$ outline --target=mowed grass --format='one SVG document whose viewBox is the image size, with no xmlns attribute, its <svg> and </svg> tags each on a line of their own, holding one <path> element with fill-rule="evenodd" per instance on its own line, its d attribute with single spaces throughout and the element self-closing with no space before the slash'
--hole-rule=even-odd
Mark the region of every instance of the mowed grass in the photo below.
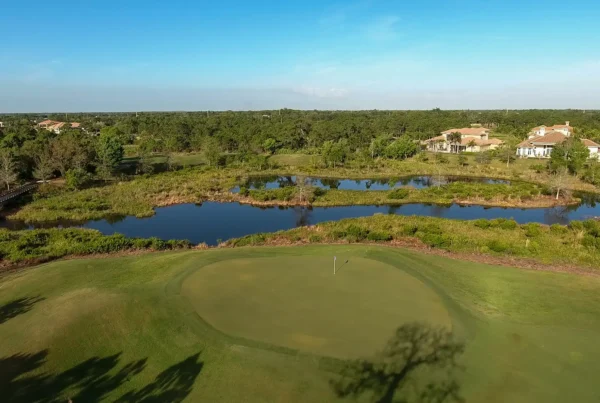
<svg viewBox="0 0 600 403">
<path fill-rule="evenodd" d="M 216 328 L 230 335 L 238 336 L 313 353 L 344 358 L 365 357 L 382 348 L 399 323 L 423 320 L 435 325 L 452 326 L 450 318 L 439 296 L 419 280 L 392 266 L 374 260 L 357 257 L 346 259 L 341 255 L 337 264 L 338 271 L 333 275 L 333 260 L 331 256 L 301 256 L 226 260 L 205 267 L 190 276 L 183 285 L 182 292 L 190 301 L 200 316 Z"/>
<path fill-rule="evenodd" d="M 55 400 L 92 401 L 164 401 L 257 402 L 323 402 L 338 401 L 330 386 L 336 357 L 365 355 L 390 336 L 389 329 L 416 318 L 433 323 L 450 324 L 456 336 L 465 342 L 464 371 L 459 377 L 461 393 L 468 402 L 598 402 L 597 374 L 600 367 L 600 281 L 599 277 L 513 269 L 466 262 L 385 247 L 340 245 L 275 248 L 249 248 L 155 253 L 147 255 L 54 262 L 3 277 L 0 282 L 0 390 L 3 401 L 29 402 Z M 349 261 L 333 278 L 332 256 L 338 256 L 338 263 Z"/>
</svg>

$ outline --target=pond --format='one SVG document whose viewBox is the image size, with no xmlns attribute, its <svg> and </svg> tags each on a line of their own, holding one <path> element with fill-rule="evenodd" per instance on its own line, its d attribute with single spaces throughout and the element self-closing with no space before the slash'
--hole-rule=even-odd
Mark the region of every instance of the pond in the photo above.
<svg viewBox="0 0 600 403">
<path fill-rule="evenodd" d="M 595 197 L 588 197 L 581 206 L 529 209 L 451 205 L 447 206 L 426 204 L 410 204 L 398 206 L 353 206 L 305 208 L 301 207 L 288 207 L 261 208 L 235 203 L 226 203 L 206 202 L 201 205 L 191 204 L 177 205 L 155 209 L 156 214 L 150 218 L 120 217 L 82 223 L 62 222 L 45 224 L 37 227 L 66 226 L 77 226 L 96 229 L 105 234 L 121 233 L 131 237 L 157 237 L 163 239 L 187 239 L 194 243 L 205 243 L 215 246 L 219 241 L 261 232 L 271 232 L 324 222 L 358 217 L 371 216 L 375 213 L 440 217 L 452 219 L 505 218 L 513 218 L 520 223 L 536 222 L 544 224 L 566 224 L 573 220 L 580 220 L 600 216 L 600 204 L 597 208 Z M 23 223 L 12 221 L 1 221 L 0 226 L 16 229 L 34 228 Z"/>
<path fill-rule="evenodd" d="M 511 182 L 506 180 L 485 178 L 452 176 L 446 176 L 439 178 L 435 178 L 432 176 L 408 176 L 410 177 L 392 178 L 366 179 L 360 179 L 362 180 L 309 177 L 306 180 L 313 186 L 325 189 L 354 190 L 388 190 L 402 186 L 409 186 L 420 189 L 433 186 L 438 184 L 438 182 L 442 184 L 456 182 L 473 182 L 491 184 L 508 184 Z M 273 189 L 291 186 L 295 186 L 296 182 L 296 176 L 256 176 L 248 179 L 245 186 L 250 189 Z M 239 187 L 235 187 L 232 191 L 234 193 L 239 193 Z"/>
</svg>

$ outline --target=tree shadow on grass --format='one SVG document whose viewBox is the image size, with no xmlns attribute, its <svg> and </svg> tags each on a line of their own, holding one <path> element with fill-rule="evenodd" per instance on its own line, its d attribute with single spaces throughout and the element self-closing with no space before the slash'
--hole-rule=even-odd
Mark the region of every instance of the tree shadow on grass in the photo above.
<svg viewBox="0 0 600 403">
<path fill-rule="evenodd" d="M 10 319 L 25 313 L 31 310 L 35 304 L 44 300 L 45 298 L 39 296 L 29 297 L 19 298 L 12 301 L 0 307 L 0 324 L 2 324 Z"/>
<path fill-rule="evenodd" d="M 148 403 L 155 402 L 181 402 L 188 396 L 191 391 L 196 378 L 202 369 L 203 364 L 199 359 L 199 353 L 189 357 L 183 361 L 176 364 L 170 367 L 158 375 L 152 383 L 139 390 L 129 392 L 121 397 L 117 402 L 135 403 L 142 402 Z"/>
<path fill-rule="evenodd" d="M 120 366 L 121 353 L 101 358 L 93 357 L 61 373 L 52 374 L 41 371 L 48 355 L 48 349 L 34 354 L 18 354 L 8 357 L 0 358 L 0 394 L 2 401 L 15 402 L 66 402 L 66 395 L 73 403 L 86 402 L 98 402 L 105 399 L 107 395 L 121 387 L 146 368 L 147 359 L 132 361 Z M 159 374 L 154 382 L 139 390 L 126 393 L 117 401 L 126 402 L 148 402 L 161 401 L 178 402 L 182 400 L 192 391 L 193 385 L 203 366 L 198 353 L 171 367 Z"/>
<path fill-rule="evenodd" d="M 411 323 L 399 327 L 384 349 L 371 360 L 357 360 L 347 361 L 340 372 L 340 377 L 330 382 L 337 396 L 343 398 L 367 395 L 376 403 L 407 402 L 463 402 L 460 392 L 460 386 L 454 378 L 454 371 L 462 369 L 457 361 L 464 350 L 464 344 L 454 340 L 451 332 L 441 328 L 435 328 L 419 323 Z"/>
</svg>

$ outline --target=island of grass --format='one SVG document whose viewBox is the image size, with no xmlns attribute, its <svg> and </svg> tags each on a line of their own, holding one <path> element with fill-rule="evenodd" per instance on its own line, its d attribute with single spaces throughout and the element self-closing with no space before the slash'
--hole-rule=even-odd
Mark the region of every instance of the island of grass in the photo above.
<svg viewBox="0 0 600 403">
<path fill-rule="evenodd" d="M 405 188 L 386 191 L 321 190 L 312 188 L 301 190 L 296 187 L 268 190 L 251 190 L 232 194 L 231 189 L 244 183 L 245 178 L 259 173 L 273 175 L 292 175 L 333 176 L 351 178 L 380 177 L 384 171 L 390 174 L 390 170 L 375 171 L 365 170 L 302 170 L 294 171 L 276 170 L 255 172 L 241 169 L 215 169 L 203 168 L 161 173 L 156 175 L 74 191 L 69 191 L 59 185 L 43 185 L 34 196 L 34 200 L 9 216 L 8 218 L 33 223 L 67 220 L 79 221 L 100 219 L 112 216 L 125 216 L 148 217 L 154 214 L 153 208 L 183 203 L 195 203 L 205 201 L 238 202 L 261 206 L 290 205 L 337 206 L 348 205 L 370 205 L 420 203 L 449 204 L 453 203 L 526 208 L 577 204 L 579 199 L 571 195 L 560 194 L 558 200 L 552 189 L 545 185 L 515 180 L 512 184 L 494 184 L 458 182 L 422 189 Z M 396 171 L 392 176 L 397 177 L 403 171 Z"/>
<path fill-rule="evenodd" d="M 330 386 L 339 380 L 344 359 L 371 358 L 393 334 L 394 329 L 418 321 L 422 327 L 440 326 L 449 330 L 465 350 L 458 360 L 463 369 L 452 372 L 457 393 L 468 401 L 554 402 L 573 401 L 584 402 L 597 400 L 597 374 L 600 351 L 596 342 L 600 334 L 600 278 L 593 276 L 523 270 L 468 262 L 384 247 L 340 245 L 166 252 L 132 256 L 53 262 L 0 278 L 0 396 L 10 402 L 53 401 L 203 401 L 288 402 L 345 401 Z M 402 397 L 421 392 L 422 381 L 438 382 L 436 366 L 428 366 L 407 378 Z M 362 396 L 367 402 L 376 394 Z M 333 274 L 333 256 L 338 263 Z"/>
</svg>

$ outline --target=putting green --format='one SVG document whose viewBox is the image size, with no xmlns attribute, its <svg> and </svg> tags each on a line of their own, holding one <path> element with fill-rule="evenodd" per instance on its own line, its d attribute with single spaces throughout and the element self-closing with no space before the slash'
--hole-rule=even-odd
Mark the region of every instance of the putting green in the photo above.
<svg viewBox="0 0 600 403">
<path fill-rule="evenodd" d="M 333 274 L 332 258 L 328 256 L 284 256 L 278 257 L 225 260 L 200 268 L 184 281 L 181 291 L 201 317 L 215 328 L 230 335 L 313 353 L 338 357 L 367 356 L 380 349 L 399 324 L 414 321 L 421 321 L 451 327 L 451 319 L 440 297 L 430 287 L 396 267 L 371 259 L 352 257 L 346 264 L 344 259 L 339 259 L 337 275 Z"/>
</svg>

